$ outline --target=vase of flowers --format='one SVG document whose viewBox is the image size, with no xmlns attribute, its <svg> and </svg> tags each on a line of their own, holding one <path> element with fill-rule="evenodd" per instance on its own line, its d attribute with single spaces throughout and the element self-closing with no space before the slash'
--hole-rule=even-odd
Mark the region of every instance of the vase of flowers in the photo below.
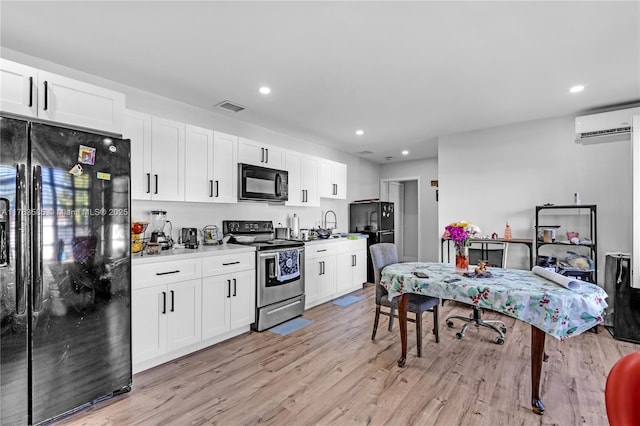
<svg viewBox="0 0 640 426">
<path fill-rule="evenodd" d="M 476 226 L 466 221 L 462 221 L 458 222 L 455 222 L 445 227 L 445 233 L 443 234 L 443 238 L 449 239 L 454 242 L 456 257 L 456 269 L 462 271 L 467 271 L 469 266 L 469 255 L 468 248 L 472 237 L 481 233 L 480 229 Z"/>
</svg>

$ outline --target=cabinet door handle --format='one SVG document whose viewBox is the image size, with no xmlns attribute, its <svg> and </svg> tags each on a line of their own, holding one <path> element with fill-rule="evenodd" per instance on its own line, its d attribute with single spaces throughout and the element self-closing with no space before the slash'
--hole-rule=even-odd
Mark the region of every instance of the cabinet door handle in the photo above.
<svg viewBox="0 0 640 426">
<path fill-rule="evenodd" d="M 155 190 L 154 194 L 158 194 L 158 174 L 153 175 L 155 176 Z"/>
<path fill-rule="evenodd" d="M 236 261 L 232 262 L 224 263 L 221 265 L 226 266 L 238 264 L 241 262 L 239 261 Z"/>
<path fill-rule="evenodd" d="M 354 266 L 355 268 L 356 264 L 356 255 L 352 255 L 352 266 Z"/>
<path fill-rule="evenodd" d="M 231 281 L 229 278 L 227 281 L 228 285 L 228 289 L 227 298 L 230 298 L 231 296 Z"/>
<path fill-rule="evenodd" d="M 237 282 L 235 278 L 233 278 L 233 288 L 234 288 L 233 292 L 233 296 L 236 297 L 237 295 Z"/>
<path fill-rule="evenodd" d="M 209 180 L 209 197 L 213 197 L 213 180 Z"/>
<path fill-rule="evenodd" d="M 262 163 L 266 162 L 264 161 L 265 157 L 265 149 L 263 148 L 261 148 L 261 161 Z"/>
<path fill-rule="evenodd" d="M 265 149 L 265 163 L 268 163 L 269 151 L 268 149 Z"/>
<path fill-rule="evenodd" d="M 172 290 L 170 291 L 171 295 L 171 310 L 169 311 L 174 312 L 174 290 Z"/>
<path fill-rule="evenodd" d="M 29 78 L 29 105 L 27 106 L 32 107 L 33 105 L 33 78 L 31 75 Z"/>
<path fill-rule="evenodd" d="M 48 108 L 48 82 L 46 81 L 44 81 L 44 102 L 43 111 L 46 111 Z"/>
<path fill-rule="evenodd" d="M 151 191 L 151 175 L 150 173 L 146 173 L 147 179 L 147 189 L 146 193 L 149 194 Z"/>
<path fill-rule="evenodd" d="M 219 182 L 217 179 L 215 182 L 215 196 L 216 198 L 219 197 Z"/>
<path fill-rule="evenodd" d="M 156 275 L 159 276 L 173 274 L 178 273 L 181 271 L 179 270 L 172 270 L 174 271 L 161 272 L 157 272 Z"/>
<path fill-rule="evenodd" d="M 166 292 L 163 291 L 162 293 L 163 297 L 163 307 L 162 314 L 166 314 Z"/>
</svg>

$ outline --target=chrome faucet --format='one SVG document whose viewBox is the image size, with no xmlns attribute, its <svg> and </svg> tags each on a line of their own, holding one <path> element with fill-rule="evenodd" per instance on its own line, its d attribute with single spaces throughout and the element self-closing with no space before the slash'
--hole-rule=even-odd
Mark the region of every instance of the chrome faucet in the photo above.
<svg viewBox="0 0 640 426">
<path fill-rule="evenodd" d="M 336 214 L 333 210 L 329 210 L 325 213 L 324 218 L 324 227 L 325 229 L 329 229 L 327 226 L 328 222 L 327 221 L 327 215 L 332 212 L 334 219 L 332 223 L 333 225 L 333 229 L 337 229 L 337 218 Z"/>
</svg>

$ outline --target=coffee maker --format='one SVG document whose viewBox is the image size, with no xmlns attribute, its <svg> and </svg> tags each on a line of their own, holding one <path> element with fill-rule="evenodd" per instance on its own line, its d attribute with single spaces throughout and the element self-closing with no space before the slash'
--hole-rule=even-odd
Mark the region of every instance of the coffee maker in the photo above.
<svg viewBox="0 0 640 426">
<path fill-rule="evenodd" d="M 150 223 L 149 225 L 152 230 L 150 242 L 156 242 L 160 244 L 162 250 L 166 250 L 172 248 L 173 244 L 173 241 L 171 237 L 172 229 L 172 224 L 167 218 L 167 211 L 154 210 L 150 212 Z M 164 227 L 168 223 L 170 227 L 168 236 L 165 234 Z"/>
</svg>

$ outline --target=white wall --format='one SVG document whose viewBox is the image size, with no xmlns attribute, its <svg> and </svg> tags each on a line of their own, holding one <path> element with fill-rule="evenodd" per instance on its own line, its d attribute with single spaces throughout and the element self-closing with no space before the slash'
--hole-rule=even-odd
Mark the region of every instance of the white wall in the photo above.
<svg viewBox="0 0 640 426">
<path fill-rule="evenodd" d="M 383 164 L 381 168 L 381 179 L 405 180 L 418 178 L 419 182 L 419 186 L 418 191 L 420 195 L 420 216 L 419 220 L 420 226 L 420 261 L 425 261 L 436 262 L 440 260 L 439 253 L 439 242 L 440 234 L 438 231 L 438 204 L 436 201 L 436 188 L 430 186 L 430 180 L 438 180 L 438 161 L 435 157 L 430 159 L 409 161 L 398 163 Z"/>
<path fill-rule="evenodd" d="M 348 205 L 352 200 L 378 197 L 379 193 L 380 166 L 376 164 L 353 155 L 315 144 L 261 127 L 249 124 L 233 118 L 225 112 L 210 111 L 124 85 L 15 51 L 3 48 L 2 57 L 27 65 L 118 91 L 125 94 L 127 108 L 174 120 L 244 137 L 347 164 L 347 200 L 321 199 L 320 207 L 296 207 L 272 206 L 262 203 L 221 204 L 157 202 L 132 200 L 132 217 L 137 220 L 147 220 L 149 210 L 166 210 L 174 228 L 174 238 L 178 235 L 179 228 L 185 226 L 200 228 L 209 224 L 221 226 L 222 220 L 240 219 L 253 220 L 273 220 L 276 225 L 280 222 L 284 225 L 289 217 L 296 213 L 300 218 L 300 227 L 311 227 L 320 225 L 326 210 L 336 211 L 339 231 L 348 231 Z M 135 168 L 135 158 L 131 165 Z"/>
<path fill-rule="evenodd" d="M 419 219 L 418 200 L 418 184 L 416 180 L 403 182 L 404 190 L 404 228 L 403 232 L 404 244 L 404 255 L 406 260 L 417 261 L 419 257 L 418 248 L 419 235 L 416 231 L 418 228 Z"/>
<path fill-rule="evenodd" d="M 535 206 L 547 203 L 559 204 L 573 204 L 575 192 L 579 192 L 582 204 L 596 204 L 598 212 L 598 281 L 602 284 L 604 277 L 604 256 L 606 252 L 629 252 L 631 247 L 631 153 L 629 141 L 604 144 L 584 145 L 574 143 L 574 117 L 559 117 L 440 137 L 438 149 L 440 194 L 438 229 L 442 230 L 448 223 L 463 219 L 473 222 L 481 228 L 484 234 L 496 232 L 502 237 L 506 220 L 510 223 L 514 238 L 534 238 Z M 524 246 L 512 245 L 509 250 L 509 267 L 529 268 Z M 564 227 L 558 231 L 562 236 L 568 230 Z M 586 216 L 581 219 L 583 227 Z"/>
</svg>

